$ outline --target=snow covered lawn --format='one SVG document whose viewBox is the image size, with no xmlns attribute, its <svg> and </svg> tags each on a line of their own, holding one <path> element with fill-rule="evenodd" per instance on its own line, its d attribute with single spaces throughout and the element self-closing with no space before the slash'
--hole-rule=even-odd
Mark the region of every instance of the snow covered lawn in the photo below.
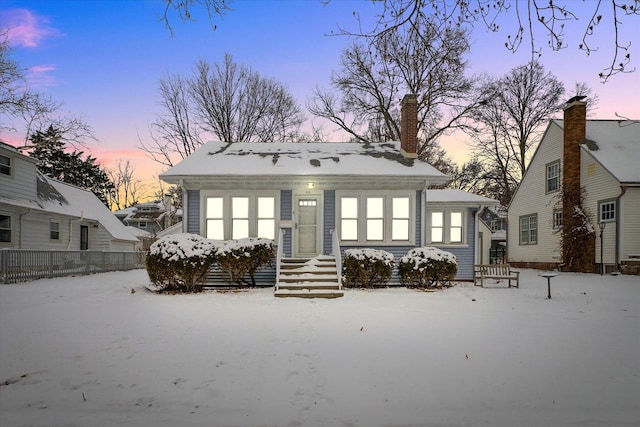
<svg viewBox="0 0 640 427">
<path fill-rule="evenodd" d="M 640 426 L 640 281 L 638 277 L 562 274 L 552 280 L 552 300 L 547 300 L 546 280 L 530 269 L 522 272 L 519 289 L 507 289 L 505 284 L 482 289 L 467 282 L 435 293 L 403 289 L 348 290 L 343 298 L 330 300 L 274 299 L 272 288 L 236 293 L 209 292 L 195 295 L 156 295 L 142 288 L 149 281 L 144 270 L 80 277 L 42 280 L 18 285 L 0 285 L 0 426 L 311 426 Z"/>
</svg>

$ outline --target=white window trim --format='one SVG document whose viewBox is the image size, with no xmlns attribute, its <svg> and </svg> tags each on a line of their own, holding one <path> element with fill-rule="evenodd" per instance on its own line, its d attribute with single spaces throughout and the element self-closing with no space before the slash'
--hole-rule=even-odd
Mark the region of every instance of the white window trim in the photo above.
<svg viewBox="0 0 640 427">
<path fill-rule="evenodd" d="M 6 158 L 10 161 L 8 165 L 2 163 L 2 167 L 8 168 L 8 174 L 4 173 L 0 173 L 0 176 L 11 177 L 13 177 L 14 162 L 12 157 L 2 154 L 1 156 Z"/>
<path fill-rule="evenodd" d="M 206 202 L 208 198 L 214 198 L 218 197 L 223 199 L 223 216 L 224 240 L 232 240 L 232 199 L 235 197 L 245 197 L 249 198 L 249 237 L 256 237 L 258 228 L 258 205 L 257 200 L 261 197 L 270 197 L 274 198 L 274 239 L 277 239 L 280 219 L 280 191 L 274 191 L 201 191 L 200 198 L 200 234 L 206 237 L 207 233 L 207 221 Z"/>
<path fill-rule="evenodd" d="M 60 241 L 62 236 L 61 235 L 61 231 L 62 227 L 61 226 L 61 222 L 58 220 L 50 220 L 49 237 L 50 241 Z M 58 230 L 57 228 L 58 237 L 53 239 L 52 234 L 53 230 L 52 227 L 53 223 L 58 225 Z"/>
<path fill-rule="evenodd" d="M 346 246 L 356 245 L 371 246 L 403 246 L 415 244 L 416 202 L 416 195 L 415 191 L 376 191 L 375 190 L 354 192 L 348 191 L 336 191 L 335 208 L 335 224 L 340 237 L 340 243 Z M 367 198 L 383 198 L 383 206 L 384 210 L 383 221 L 383 240 L 367 240 Z M 392 235 L 393 213 L 393 198 L 409 198 L 409 221 L 408 240 L 393 240 Z M 341 203 L 343 198 L 356 198 L 358 201 L 358 213 L 357 217 L 358 231 L 358 236 L 357 240 L 342 240 L 342 231 L 341 229 L 342 219 L 341 215 L 342 209 Z"/>
<path fill-rule="evenodd" d="M 469 244 L 467 236 L 468 232 L 468 214 L 467 209 L 463 208 L 449 207 L 441 207 L 431 207 L 427 209 L 426 222 L 426 243 L 436 246 L 463 247 L 468 247 Z M 443 241 L 432 241 L 432 213 L 438 213 L 438 212 L 443 214 L 443 222 L 442 226 L 443 232 Z M 461 236 L 462 240 L 458 242 L 451 242 L 451 213 L 455 213 L 461 213 Z"/>
<path fill-rule="evenodd" d="M 538 213 L 532 213 L 534 214 L 523 215 L 519 217 L 518 224 L 519 241 L 519 245 L 537 245 L 539 240 L 539 234 L 540 226 L 539 228 Z M 532 217 L 536 217 L 536 240 L 531 242 L 531 230 L 530 226 Z M 527 227 L 526 229 L 527 233 L 527 237 L 526 241 L 522 239 L 522 231 L 524 231 L 522 228 L 522 220 L 526 218 Z"/>
<path fill-rule="evenodd" d="M 545 165 L 545 194 L 555 193 L 560 190 L 560 181 L 561 177 L 560 164 L 560 160 L 556 160 Z M 557 165 L 557 176 L 550 178 L 549 173 L 549 168 L 556 165 Z M 550 179 L 556 179 L 557 183 L 557 188 L 549 190 L 549 185 Z"/>
<path fill-rule="evenodd" d="M 1 214 L 9 218 L 9 228 L 2 229 L 9 232 L 9 241 L 7 242 L 4 241 L 0 242 L 1 245 L 13 245 L 14 241 L 14 220 L 13 216 L 9 213 L 0 213 Z"/>
<path fill-rule="evenodd" d="M 617 217 L 617 205 L 615 199 L 610 199 L 606 200 L 602 200 L 598 202 L 598 223 L 603 222 L 608 223 L 615 222 Z M 612 210 L 613 214 L 613 218 L 603 219 L 603 207 L 606 205 L 610 205 L 614 208 Z"/>
</svg>

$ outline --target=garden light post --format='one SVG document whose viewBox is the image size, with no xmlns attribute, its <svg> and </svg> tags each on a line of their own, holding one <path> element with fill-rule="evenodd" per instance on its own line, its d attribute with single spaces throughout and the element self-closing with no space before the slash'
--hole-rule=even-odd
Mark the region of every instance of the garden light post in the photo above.
<svg viewBox="0 0 640 427">
<path fill-rule="evenodd" d="M 600 274 L 602 275 L 604 274 L 603 253 L 603 233 L 606 226 L 606 224 L 603 220 L 599 223 L 600 235 Z"/>
</svg>

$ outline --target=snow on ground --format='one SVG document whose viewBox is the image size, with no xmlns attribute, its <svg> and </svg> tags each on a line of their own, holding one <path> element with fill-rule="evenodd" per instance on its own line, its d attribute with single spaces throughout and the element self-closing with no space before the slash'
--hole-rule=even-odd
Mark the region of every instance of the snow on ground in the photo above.
<svg viewBox="0 0 640 427">
<path fill-rule="evenodd" d="M 148 280 L 144 270 L 45 280 L 15 285 L 0 285 L 0 426 L 314 426 L 640 426 L 640 282 L 638 277 L 562 274 L 552 280 L 552 300 L 547 299 L 546 281 L 531 269 L 522 272 L 520 289 L 507 289 L 505 283 L 482 289 L 466 282 L 436 293 L 403 289 L 348 290 L 343 298 L 328 300 L 274 298 L 272 289 L 186 295 L 157 295 L 143 289 Z"/>
</svg>

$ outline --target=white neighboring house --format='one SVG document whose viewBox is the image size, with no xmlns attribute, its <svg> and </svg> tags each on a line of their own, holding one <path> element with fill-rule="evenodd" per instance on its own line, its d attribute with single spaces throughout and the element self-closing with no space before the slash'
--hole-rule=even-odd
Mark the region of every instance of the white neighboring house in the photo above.
<svg viewBox="0 0 640 427">
<path fill-rule="evenodd" d="M 21 249 L 65 250 L 120 251 L 135 251 L 138 240 L 92 192 L 47 177 L 37 170 L 37 160 L 23 154 L 10 145 L 0 142 L 0 248 Z"/>
<path fill-rule="evenodd" d="M 508 209 L 508 247 L 510 263 L 523 267 L 551 269 L 561 267 L 563 262 L 560 244 L 560 235 L 562 227 L 562 203 L 557 203 L 563 184 L 567 179 L 575 181 L 585 190 L 584 208 L 589 213 L 596 235 L 594 253 L 593 265 L 600 267 L 600 226 L 604 226 L 602 237 L 603 248 L 602 261 L 609 271 L 617 270 L 622 264 L 629 265 L 636 263 L 633 259 L 640 256 L 640 122 L 623 120 L 586 120 L 586 102 L 571 100 L 565 108 L 564 120 L 551 120 Z"/>
</svg>

